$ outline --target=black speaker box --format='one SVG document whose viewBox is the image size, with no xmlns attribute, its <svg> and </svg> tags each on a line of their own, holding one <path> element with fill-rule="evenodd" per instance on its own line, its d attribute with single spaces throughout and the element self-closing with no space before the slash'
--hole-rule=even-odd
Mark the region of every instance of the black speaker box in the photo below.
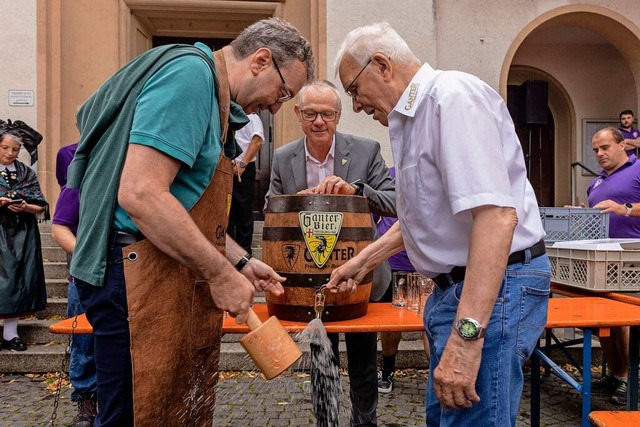
<svg viewBox="0 0 640 427">
<path fill-rule="evenodd" d="M 519 97 L 521 102 L 521 110 L 524 114 L 523 121 L 525 125 L 546 125 L 548 120 L 547 103 L 548 105 L 548 82 L 539 80 L 526 80 L 520 87 L 521 92 Z"/>
</svg>

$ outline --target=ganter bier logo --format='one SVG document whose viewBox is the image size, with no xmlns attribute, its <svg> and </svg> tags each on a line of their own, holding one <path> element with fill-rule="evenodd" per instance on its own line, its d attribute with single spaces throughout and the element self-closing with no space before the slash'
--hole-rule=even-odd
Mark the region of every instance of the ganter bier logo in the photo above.
<svg viewBox="0 0 640 427">
<path fill-rule="evenodd" d="M 318 268 L 322 268 L 329 259 L 335 245 L 342 226 L 343 216 L 342 212 L 331 212 L 301 211 L 299 214 L 300 226 L 303 233 L 305 242 L 311 256 Z"/>
</svg>

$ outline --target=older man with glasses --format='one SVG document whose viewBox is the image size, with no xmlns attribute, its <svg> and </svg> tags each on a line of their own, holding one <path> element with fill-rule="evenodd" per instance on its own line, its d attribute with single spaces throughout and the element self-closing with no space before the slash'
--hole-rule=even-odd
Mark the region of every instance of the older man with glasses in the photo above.
<svg viewBox="0 0 640 427">
<path fill-rule="evenodd" d="M 474 76 L 456 71 L 440 71 L 420 62 L 401 37 L 386 22 L 356 29 L 348 34 L 338 52 L 336 66 L 342 85 L 351 97 L 354 111 L 363 111 L 388 129 L 396 168 L 398 221 L 385 235 L 333 272 L 327 288 L 335 292 L 353 290 L 371 267 L 404 248 L 417 271 L 435 281 L 437 285 L 424 310 L 424 324 L 430 347 L 430 373 L 427 384 L 426 413 L 428 426 L 514 426 L 523 385 L 523 368 L 545 327 L 550 284 L 550 266 L 543 241 L 544 233 L 534 192 L 528 180 L 521 147 L 504 100 L 489 86 Z"/>
<path fill-rule="evenodd" d="M 337 132 L 341 111 L 341 101 L 336 86 L 325 80 L 316 80 L 301 88 L 294 108 L 305 136 L 276 150 L 273 159 L 270 188 L 266 198 L 272 195 L 305 193 L 326 194 L 363 195 L 367 198 L 372 212 L 387 216 L 395 216 L 395 184 L 381 155 L 379 142 Z M 376 360 L 377 351 L 376 333 L 345 333 L 352 404 L 352 426 L 377 426 L 376 406 L 378 398 Z M 391 276 L 388 264 L 384 263 L 374 273 L 371 299 L 377 301 L 383 296 L 390 282 Z M 330 334 L 336 363 L 339 363 L 338 334 Z"/>
</svg>

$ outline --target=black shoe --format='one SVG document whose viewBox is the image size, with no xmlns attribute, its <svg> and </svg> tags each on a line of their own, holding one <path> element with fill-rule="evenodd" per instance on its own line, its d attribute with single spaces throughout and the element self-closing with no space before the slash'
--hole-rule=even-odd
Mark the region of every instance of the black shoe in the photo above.
<svg viewBox="0 0 640 427">
<path fill-rule="evenodd" d="M 610 402 L 617 405 L 626 406 L 627 402 L 627 378 L 618 381 L 618 385 L 613 393 L 610 398 Z"/>
<path fill-rule="evenodd" d="M 1 346 L 3 349 L 7 349 L 11 351 L 23 351 L 27 350 L 27 346 L 26 345 L 19 337 L 15 337 L 14 339 L 8 340 L 3 339 L 2 342 Z"/>
<path fill-rule="evenodd" d="M 390 393 L 393 389 L 393 382 L 394 374 L 392 371 L 388 376 L 384 376 L 382 372 L 378 372 L 378 391 L 381 393 Z"/>
<path fill-rule="evenodd" d="M 614 376 L 604 375 L 598 381 L 593 381 L 591 389 L 593 393 L 612 394 L 616 390 L 618 386 L 620 381 L 616 378 Z"/>
<path fill-rule="evenodd" d="M 78 413 L 73 420 L 72 427 L 92 427 L 95 418 L 97 414 L 97 403 L 95 398 L 91 398 L 89 399 L 82 399 L 77 401 Z"/>
</svg>

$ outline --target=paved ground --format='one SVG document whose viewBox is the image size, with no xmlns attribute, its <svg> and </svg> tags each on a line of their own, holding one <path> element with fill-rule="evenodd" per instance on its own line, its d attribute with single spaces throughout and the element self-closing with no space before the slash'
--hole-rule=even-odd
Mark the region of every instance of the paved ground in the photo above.
<svg viewBox="0 0 640 427">
<path fill-rule="evenodd" d="M 223 373 L 219 385 L 215 418 L 215 426 L 311 426 L 315 424 L 311 410 L 309 376 L 303 372 L 286 374 L 268 382 L 254 372 Z M 50 425 L 54 402 L 52 380 L 42 375 L 0 375 L 0 426 L 22 427 Z M 418 370 L 406 370 L 398 372 L 393 393 L 380 395 L 378 414 L 380 426 L 415 426 L 424 425 L 424 398 L 426 371 Z M 552 375 L 543 379 L 542 386 L 541 420 L 543 426 L 578 426 L 580 422 L 580 395 Z M 75 408 L 69 400 L 71 390 L 66 385 L 63 390 L 57 412 L 56 426 L 68 426 L 74 416 Z M 517 422 L 517 426 L 529 426 L 530 387 L 526 383 Z M 594 410 L 615 409 L 603 396 L 595 395 L 592 404 Z M 347 402 L 348 377 L 343 375 L 343 402 Z M 342 408 L 342 425 L 347 426 L 348 408 Z"/>
</svg>

